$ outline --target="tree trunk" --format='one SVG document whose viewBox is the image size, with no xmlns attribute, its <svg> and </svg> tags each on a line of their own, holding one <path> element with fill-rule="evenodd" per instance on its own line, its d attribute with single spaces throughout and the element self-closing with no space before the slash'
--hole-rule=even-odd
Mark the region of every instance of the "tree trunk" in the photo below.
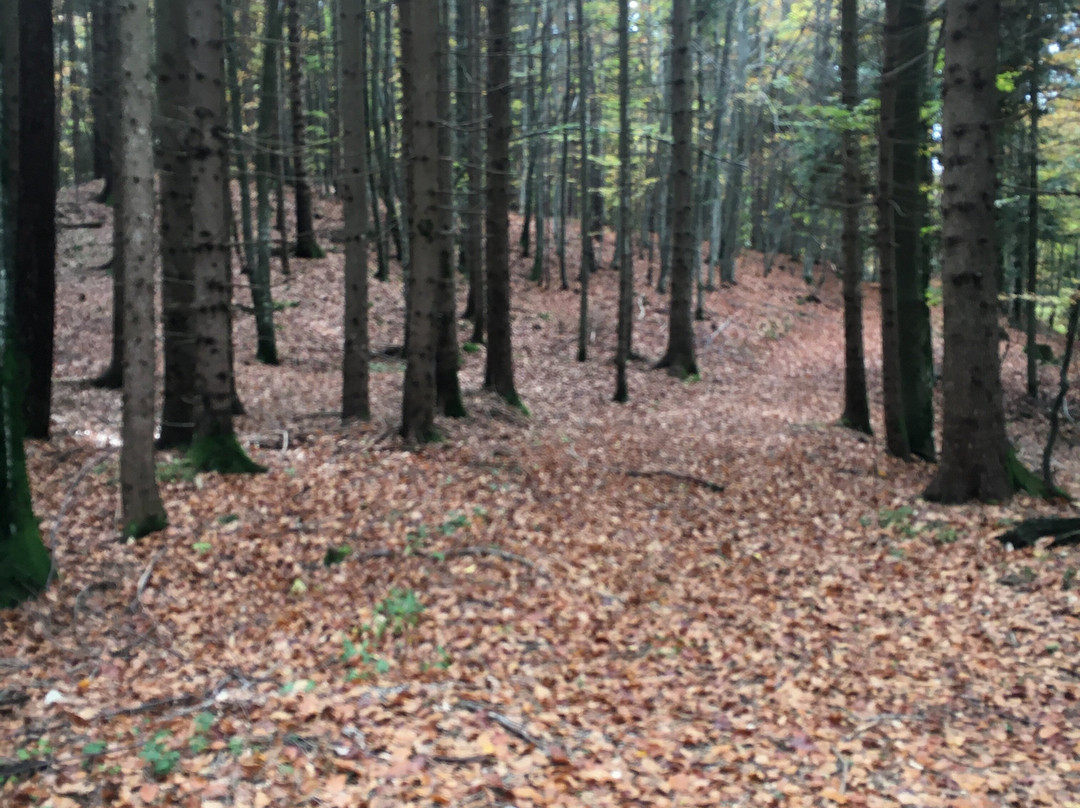
<svg viewBox="0 0 1080 808">
<path fill-rule="evenodd" d="M 1030 62 L 1028 87 L 1029 111 L 1027 180 L 1026 287 L 1027 300 L 1025 308 L 1027 362 L 1026 386 L 1028 396 L 1037 397 L 1039 384 L 1038 373 L 1037 322 L 1035 297 L 1038 293 L 1039 225 L 1039 177 L 1038 172 L 1039 156 L 1039 84 L 1040 58 L 1042 42 L 1040 34 L 1040 0 L 1032 0 L 1028 49 Z"/>
<path fill-rule="evenodd" d="M 188 151 L 186 113 L 189 108 L 189 77 L 186 60 L 186 4 L 181 0 L 164 0 L 155 6 L 159 125 L 157 135 L 161 213 L 159 225 L 161 234 L 164 381 L 162 418 L 158 443 L 159 448 L 186 447 L 191 443 L 194 427 L 195 369 L 195 336 L 192 311 L 194 276 L 191 164 Z"/>
<path fill-rule="evenodd" d="M 155 209 L 153 143 L 150 129 L 153 110 L 153 82 L 150 65 L 152 27 L 149 0 L 132 0 L 117 7 L 117 18 L 120 70 L 118 134 L 119 157 L 117 225 L 124 247 L 124 345 L 122 432 L 120 474 L 123 532 L 137 538 L 166 527 L 166 515 L 158 490 L 154 457 L 156 339 L 154 311 L 155 284 L 154 213 Z"/>
<path fill-rule="evenodd" d="M 853 125 L 846 127 L 842 135 L 843 165 L 842 258 L 845 358 L 844 410 L 840 420 L 845 426 L 872 435 L 869 412 L 865 371 L 862 314 L 862 279 L 863 271 L 859 229 L 861 198 L 859 134 Z M 854 115 L 859 100 L 858 83 L 857 0 L 841 0 L 841 65 L 842 101 L 849 114 Z"/>
<path fill-rule="evenodd" d="M 619 71 L 618 82 L 619 104 L 619 140 L 618 145 L 619 167 L 618 187 L 619 201 L 616 254 L 619 273 L 618 326 L 616 354 L 616 388 L 613 399 L 617 402 L 627 402 L 629 397 L 626 367 L 631 351 L 632 332 L 633 264 L 633 254 L 629 248 L 630 216 L 630 167 L 629 80 L 629 0 L 618 0 L 618 49 Z"/>
<path fill-rule="evenodd" d="M 580 231 L 581 253 L 579 280 L 580 286 L 577 361 L 582 362 L 587 361 L 589 330 L 589 281 L 595 266 L 592 238 L 593 223 L 589 189 L 591 174 L 588 132 L 588 82 L 586 77 L 591 68 L 587 60 L 587 43 L 583 0 L 576 0 L 576 14 L 578 18 L 578 30 L 577 49 L 579 76 L 578 126 L 580 150 L 579 183 L 580 197 Z"/>
<path fill-rule="evenodd" d="M 193 213 L 193 272 L 194 276 L 193 329 L 198 336 L 195 353 L 196 395 L 193 442 L 188 454 L 196 468 L 227 473 L 242 473 L 262 470 L 245 453 L 236 438 L 233 427 L 234 392 L 232 383 L 230 310 L 232 301 L 231 256 L 228 244 L 229 229 L 222 183 L 227 170 L 226 145 L 222 135 L 226 130 L 221 6 L 218 0 L 187 0 L 187 51 L 190 74 L 190 103 L 201 115 L 189 117 L 189 142 L 201 145 L 190 155 L 192 171 L 191 206 Z"/>
<path fill-rule="evenodd" d="M 484 164 L 484 140 L 480 132 L 483 113 L 483 57 L 480 14 L 480 0 L 468 0 L 467 57 L 472 82 L 467 95 L 470 126 L 467 150 L 467 165 L 468 199 L 465 230 L 466 263 L 469 270 L 469 308 L 473 325 L 471 341 L 477 344 L 484 342 L 487 331 L 485 273 L 483 260 L 484 199 L 486 176 Z"/>
<path fill-rule="evenodd" d="M 368 280 L 366 222 L 368 217 L 367 202 L 368 173 L 366 140 L 367 130 L 365 102 L 367 23 L 366 0 L 341 0 L 338 27 L 341 35 L 342 83 L 338 91 L 343 138 L 342 148 L 343 170 L 337 185 L 343 201 L 345 237 L 345 280 L 342 418 L 367 420 L 370 416 L 369 385 Z"/>
<path fill-rule="evenodd" d="M 35 0 L 19 0 L 19 131 L 25 135 L 19 138 L 18 175 L 14 289 L 22 354 L 28 361 L 24 390 L 24 404 L 26 436 L 45 440 L 49 437 L 54 343 L 56 230 L 55 225 L 57 165 L 52 5 Z"/>
<path fill-rule="evenodd" d="M 268 5 L 265 17 L 260 95 L 257 116 L 257 148 L 255 156 L 256 210 L 258 237 L 255 252 L 255 261 L 251 268 L 251 291 L 254 308 L 257 339 L 256 359 L 272 366 L 278 363 L 271 278 L 271 260 L 272 248 L 270 186 L 273 161 L 271 155 L 279 148 L 278 125 L 279 92 L 278 53 L 282 24 L 280 6 L 276 1 Z M 247 194 L 246 183 L 242 183 L 243 195 Z M 283 261 L 287 251 L 282 249 Z"/>
<path fill-rule="evenodd" d="M 321 258 L 325 255 L 315 239 L 311 191 L 306 168 L 307 152 L 306 117 L 304 110 L 302 90 L 301 31 L 299 12 L 299 0 L 285 0 L 288 34 L 288 50 L 289 62 L 288 79 L 289 99 L 292 129 L 293 177 L 295 192 L 297 238 L 295 255 L 299 258 Z"/>
<path fill-rule="evenodd" d="M 998 348 L 997 260 L 995 229 L 995 172 L 998 95 L 995 82 L 999 0 L 947 0 L 943 97 L 943 173 L 942 177 L 944 337 L 942 453 L 937 473 L 925 492 L 926 498 L 947 502 L 1007 500 L 1015 489 L 1015 461 L 1006 438 Z"/>
<path fill-rule="evenodd" d="M 13 131 L 7 116 L 17 112 L 5 104 L 0 109 L 0 523 L 3 527 L 0 537 L 0 609 L 11 608 L 43 590 L 49 578 L 52 560 L 42 541 L 32 505 L 23 449 L 22 363 L 14 318 L 15 304 L 11 294 L 14 236 L 12 228 L 13 200 L 10 193 L 14 179 L 10 171 L 9 150 L 12 146 L 10 136 Z M 3 72 L 3 97 L 7 101 L 10 80 L 14 72 Z M 9 40 L 4 39 L 5 62 L 10 52 L 7 48 Z M 5 11 L 3 18 L 6 23 L 12 19 Z"/>
<path fill-rule="evenodd" d="M 456 287 L 454 255 L 453 165 L 451 119 L 451 86 L 450 81 L 449 26 L 444 5 L 440 1 L 436 6 L 436 38 L 430 41 L 436 51 L 437 81 L 436 93 L 437 151 L 423 154 L 435 157 L 437 206 L 434 222 L 438 253 L 436 305 L 436 402 L 442 413 L 450 417 L 466 416 L 458 377 L 459 345 L 457 332 Z"/>
<path fill-rule="evenodd" d="M 436 397 L 435 371 L 438 330 L 438 298 L 440 278 L 440 203 L 438 176 L 439 134 L 438 103 L 440 56 L 435 46 L 439 16 L 439 0 L 400 0 L 398 7 L 402 56 L 400 66 L 403 87 L 406 200 L 409 207 L 409 252 L 410 258 L 407 299 L 407 362 L 403 387 L 401 435 L 410 443 L 427 442 L 437 437 L 434 424 Z"/>
<path fill-rule="evenodd" d="M 671 60 L 672 134 L 673 138 L 671 212 L 673 234 L 668 346 L 664 355 L 657 364 L 657 368 L 667 368 L 672 375 L 682 378 L 697 374 L 692 313 L 693 293 L 692 250 L 700 248 L 693 243 L 693 161 L 690 45 L 692 41 L 690 14 L 690 0 L 672 0 L 672 51 Z"/>
<path fill-rule="evenodd" d="M 894 456 L 906 459 L 910 453 L 903 408 L 903 382 L 900 365 L 900 336 L 897 300 L 897 270 L 895 196 L 896 116 L 899 84 L 898 75 L 900 53 L 898 40 L 900 0 L 885 0 L 885 40 L 880 94 L 878 208 L 878 239 L 882 344 L 882 374 L 886 450 Z"/>
<path fill-rule="evenodd" d="M 929 166 L 923 150 L 929 134 L 922 115 L 927 72 L 927 25 L 924 0 L 899 0 L 896 31 L 890 32 L 896 38 L 897 74 L 892 163 L 892 197 L 890 201 L 893 217 L 899 360 L 903 419 L 908 448 L 912 454 L 929 461 L 935 460 L 933 393 L 934 379 L 930 316 L 926 296 L 930 273 L 929 258 L 924 248 L 924 233 L 927 216 L 927 197 L 924 189 L 930 180 Z"/>
<path fill-rule="evenodd" d="M 514 385 L 510 299 L 509 242 L 508 219 L 510 183 L 509 147 L 511 128 L 510 104 L 511 94 L 509 50 L 511 46 L 510 0 L 492 0 L 488 6 L 488 54 L 487 107 L 488 117 L 487 150 L 488 179 L 486 220 L 489 339 L 486 358 L 484 387 L 497 393 L 511 405 L 522 406 Z"/>
</svg>

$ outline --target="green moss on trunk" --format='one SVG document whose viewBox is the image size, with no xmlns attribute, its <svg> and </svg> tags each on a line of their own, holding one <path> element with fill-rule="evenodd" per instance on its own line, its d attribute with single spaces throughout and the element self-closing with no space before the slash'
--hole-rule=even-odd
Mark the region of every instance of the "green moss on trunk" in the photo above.
<svg viewBox="0 0 1080 808">
<path fill-rule="evenodd" d="M 192 443 L 187 454 L 187 458 L 194 468 L 200 471 L 211 471 L 227 474 L 238 474 L 261 473 L 267 471 L 266 467 L 256 463 L 245 453 L 234 434 L 197 437 Z"/>
</svg>

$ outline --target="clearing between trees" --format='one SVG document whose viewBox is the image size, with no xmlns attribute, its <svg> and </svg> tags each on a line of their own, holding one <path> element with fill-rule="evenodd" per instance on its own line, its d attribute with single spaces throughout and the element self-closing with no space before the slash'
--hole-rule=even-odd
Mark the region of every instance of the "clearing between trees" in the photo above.
<svg viewBox="0 0 1080 808">
<path fill-rule="evenodd" d="M 86 385 L 110 353 L 106 231 L 72 227 L 61 250 L 55 439 L 27 445 L 36 507 L 58 576 L 42 598 L 4 615 L 0 645 L 0 802 L 6 805 L 398 806 L 757 805 L 1080 805 L 1080 677 L 1077 636 L 1076 547 L 1007 552 L 993 538 L 1015 520 L 1056 512 L 1022 495 L 1006 506 L 935 507 L 917 498 L 933 469 L 888 459 L 880 443 L 839 427 L 843 360 L 839 283 L 830 273 L 812 303 L 798 274 L 780 267 L 763 279 L 761 260 L 750 255 L 738 268 L 738 285 L 707 294 L 709 321 L 698 324 L 699 379 L 680 383 L 641 360 L 630 364 L 630 403 L 613 404 L 616 273 L 604 268 L 593 277 L 591 360 L 576 363 L 577 291 L 538 290 L 520 258 L 513 268 L 516 378 L 530 417 L 481 392 L 482 355 L 462 353 L 468 419 L 438 421 L 445 440 L 410 452 L 396 437 L 402 366 L 389 348 L 402 342 L 401 283 L 372 283 L 374 421 L 339 426 L 342 255 L 292 263 L 292 275 L 277 285 L 280 368 L 258 365 L 251 317 L 236 313 L 238 388 L 247 411 L 237 428 L 266 475 L 194 475 L 177 456 L 158 456 L 169 528 L 137 543 L 118 542 L 116 486 L 119 397 Z M 1029 464 L 1042 448 L 1045 405 L 1022 398 L 1022 353 L 1014 346 L 1004 361 L 1011 436 Z M 664 351 L 667 301 L 645 286 L 639 258 L 634 349 L 648 361 Z M 1076 428 L 1068 424 L 1057 454 L 1059 484 L 1080 492 Z M 871 390 L 881 389 L 876 300 L 868 287 L 866 328 Z M 104 219 L 84 189 L 79 215 Z"/>
</svg>

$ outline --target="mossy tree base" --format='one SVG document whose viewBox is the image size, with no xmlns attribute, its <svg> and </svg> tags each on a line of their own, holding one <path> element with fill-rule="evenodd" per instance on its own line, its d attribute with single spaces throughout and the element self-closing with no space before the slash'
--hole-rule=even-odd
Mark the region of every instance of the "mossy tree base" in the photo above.
<svg viewBox="0 0 1080 808">
<path fill-rule="evenodd" d="M 240 474 L 263 473 L 268 469 L 253 461 L 245 452 L 234 434 L 196 437 L 187 451 L 187 459 L 197 471 L 209 471 L 227 474 Z"/>
<path fill-rule="evenodd" d="M 1016 455 L 1015 451 L 1010 451 L 1006 460 L 1006 467 L 1009 478 L 1014 490 L 1044 499 L 1051 499 L 1062 498 L 1071 500 L 1070 496 L 1062 489 L 1055 486 L 1048 486 L 1042 477 L 1026 467 Z"/>
<path fill-rule="evenodd" d="M 46 587 L 51 569 L 51 559 L 48 551 L 42 542 L 36 523 L 31 515 L 18 520 L 13 534 L 0 545 L 0 609 L 12 608 L 24 601 L 37 596 Z"/>
<path fill-rule="evenodd" d="M 125 525 L 123 531 L 124 536 L 131 538 L 138 539 L 166 528 L 168 524 L 167 518 L 161 514 L 154 514 L 143 519 Z"/>
</svg>

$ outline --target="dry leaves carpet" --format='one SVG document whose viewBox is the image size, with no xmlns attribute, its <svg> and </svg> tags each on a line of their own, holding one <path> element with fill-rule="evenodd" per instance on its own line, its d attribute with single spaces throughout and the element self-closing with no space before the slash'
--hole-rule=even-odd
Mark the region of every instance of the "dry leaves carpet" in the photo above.
<svg viewBox="0 0 1080 808">
<path fill-rule="evenodd" d="M 831 276 L 810 304 L 798 273 L 780 267 L 762 279 L 760 256 L 740 265 L 738 286 L 708 294 L 709 320 L 698 324 L 701 379 L 682 383 L 634 362 L 629 405 L 613 405 L 614 272 L 596 275 L 590 361 L 574 362 L 577 292 L 532 287 L 515 266 L 515 369 L 529 419 L 482 393 L 483 352 L 461 354 L 470 418 L 440 422 L 446 440 L 411 452 L 394 437 L 403 367 L 393 355 L 374 358 L 372 424 L 338 425 L 341 255 L 292 264 L 292 276 L 277 283 L 280 368 L 256 365 L 251 317 L 236 313 L 238 385 L 248 412 L 237 429 L 268 474 L 242 477 L 192 476 L 177 457 L 161 456 L 160 473 L 171 526 L 136 544 L 117 540 L 118 396 L 86 385 L 108 357 L 109 277 L 96 267 L 108 257 L 107 228 L 64 230 L 54 440 L 28 446 L 36 509 L 59 568 L 46 596 L 4 616 L 0 640 L 0 757 L 27 767 L 0 786 L 4 806 L 602 806 L 1063 806 L 1080 804 L 1080 720 L 1075 549 L 1007 553 L 993 538 L 1007 522 L 1049 508 L 1025 498 L 994 507 L 934 507 L 917 498 L 932 468 L 889 460 L 878 442 L 840 428 L 842 362 L 839 289 Z M 1022 400 L 1016 347 L 1005 359 L 1012 433 L 1029 462 L 1042 446 L 1045 404 Z M 634 348 L 654 360 L 666 344 L 666 302 L 640 282 Z M 378 350 L 401 342 L 400 284 L 373 284 L 373 344 Z M 867 288 L 867 335 L 871 385 L 879 389 L 876 300 Z M 1059 481 L 1080 491 L 1070 424 L 1059 456 Z M 83 192 L 67 214 L 104 217 Z"/>
</svg>

